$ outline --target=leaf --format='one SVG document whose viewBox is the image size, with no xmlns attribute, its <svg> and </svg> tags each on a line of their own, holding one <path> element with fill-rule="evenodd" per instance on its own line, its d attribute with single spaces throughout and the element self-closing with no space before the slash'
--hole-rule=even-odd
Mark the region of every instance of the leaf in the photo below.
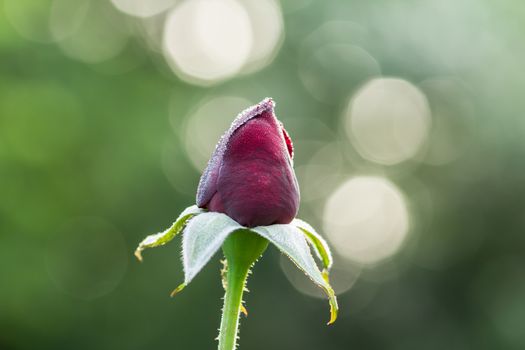
<svg viewBox="0 0 525 350">
<path fill-rule="evenodd" d="M 185 278 L 184 285 L 187 285 L 197 274 L 220 248 L 229 234 L 239 229 L 243 229 L 243 227 L 231 218 L 224 214 L 213 212 L 207 212 L 198 216 L 191 220 L 184 230 L 182 246 L 183 250 L 183 263 L 185 274 Z"/>
<path fill-rule="evenodd" d="M 199 208 L 195 205 L 194 205 L 187 208 L 181 213 L 177 219 L 172 225 L 171 227 L 162 232 L 148 236 L 140 243 L 135 252 L 135 255 L 139 261 L 143 261 L 142 255 L 142 251 L 147 248 L 151 248 L 163 245 L 167 243 L 173 239 L 176 235 L 180 233 L 186 224 L 188 220 L 194 216 L 205 212 L 203 209 Z"/>
<path fill-rule="evenodd" d="M 338 306 L 334 291 L 317 266 L 311 254 L 310 249 L 306 241 L 305 236 L 302 231 L 293 224 L 284 225 L 261 226 L 250 229 L 274 244 L 278 249 L 289 257 L 296 266 L 300 269 L 315 283 L 324 290 L 328 297 L 330 304 L 330 310 L 331 316 L 328 324 L 332 324 L 337 319 Z"/>
<path fill-rule="evenodd" d="M 325 269 L 328 270 L 332 267 L 333 261 L 329 246 L 322 236 L 316 232 L 314 228 L 309 224 L 302 220 L 295 218 L 291 224 L 294 225 L 303 231 L 307 240 L 311 245 L 319 258 L 322 262 Z"/>
</svg>

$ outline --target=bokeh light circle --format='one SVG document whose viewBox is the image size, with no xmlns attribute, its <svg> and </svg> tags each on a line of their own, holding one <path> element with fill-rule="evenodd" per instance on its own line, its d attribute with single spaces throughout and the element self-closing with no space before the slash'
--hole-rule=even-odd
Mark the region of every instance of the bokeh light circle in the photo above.
<svg viewBox="0 0 525 350">
<path fill-rule="evenodd" d="M 128 15 L 139 17 L 150 17 L 161 13 L 165 11 L 174 6 L 177 0 L 111 0 L 111 3 L 119 10 Z"/>
<path fill-rule="evenodd" d="M 200 171 L 204 170 L 211 155 L 215 148 L 216 144 L 220 138 L 229 128 L 236 115 L 254 103 L 244 98 L 235 96 L 220 96 L 207 100 L 200 104 L 198 108 L 188 116 L 182 129 L 184 134 L 182 136 L 187 153 L 196 169 Z"/>
<path fill-rule="evenodd" d="M 408 160 L 416 155 L 427 138 L 431 124 L 431 114 L 425 95 L 414 85 L 404 80 L 395 78 L 378 78 L 369 82 L 360 89 L 351 100 L 345 114 L 345 127 L 347 134 L 358 152 L 365 159 L 386 165 L 393 165 Z"/>
<path fill-rule="evenodd" d="M 120 282 L 127 268 L 128 258 L 128 251 L 122 234 L 109 223 L 101 218 L 93 217 L 79 217 L 67 222 L 53 240 L 49 243 L 46 260 L 49 274 L 59 289 L 68 294 L 77 298 L 89 300 L 103 296 L 114 290 Z"/>
<path fill-rule="evenodd" d="M 173 9 L 166 19 L 163 38 L 163 49 L 165 58 L 177 75 L 182 79 L 192 83 L 207 85 L 229 78 L 238 73 L 246 62 L 252 49 L 253 41 L 253 34 L 250 18 L 245 8 L 235 0 L 217 0 L 213 1 L 199 0 L 185 1 Z"/>
<path fill-rule="evenodd" d="M 347 259 L 363 264 L 373 264 L 390 257 L 397 252 L 402 245 L 409 231 L 410 224 L 408 208 L 404 197 L 398 188 L 390 181 L 381 177 L 364 176 L 349 179 L 345 182 L 331 194 L 326 203 L 323 215 L 323 224 L 327 237 L 338 254 Z"/>
</svg>

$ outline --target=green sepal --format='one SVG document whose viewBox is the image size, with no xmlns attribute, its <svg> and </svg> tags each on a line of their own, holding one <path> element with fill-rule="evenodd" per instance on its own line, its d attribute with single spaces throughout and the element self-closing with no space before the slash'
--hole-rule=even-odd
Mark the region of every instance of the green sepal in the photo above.
<svg viewBox="0 0 525 350">
<path fill-rule="evenodd" d="M 151 248 L 163 245 L 170 241 L 183 230 L 188 220 L 195 216 L 205 212 L 206 211 L 194 205 L 185 209 L 179 216 L 173 224 L 169 228 L 162 232 L 155 234 L 147 236 L 139 245 L 135 251 L 135 255 L 139 261 L 143 261 L 142 255 L 142 251 L 148 248 Z"/>
<path fill-rule="evenodd" d="M 284 225 L 278 224 L 279 225 L 261 226 L 250 229 L 259 234 L 270 241 L 282 252 L 301 270 L 316 284 L 323 289 L 329 300 L 330 308 L 330 319 L 328 324 L 334 323 L 337 318 L 338 308 L 337 300 L 333 289 L 329 283 L 327 276 L 320 271 L 311 254 L 305 235 L 302 230 L 291 224 Z"/>
<path fill-rule="evenodd" d="M 333 260 L 330 249 L 327 243 L 321 235 L 317 233 L 313 227 L 306 222 L 302 220 L 296 218 L 291 223 L 300 229 L 304 233 L 307 240 L 310 244 L 323 264 L 323 270 L 327 272 L 329 271 L 333 263 Z"/>
<path fill-rule="evenodd" d="M 185 228 L 182 241 L 182 254 L 185 277 L 184 283 L 187 285 L 195 277 L 211 258 L 221 247 L 223 243 L 230 234 L 235 231 L 244 228 L 242 226 L 225 214 L 214 212 L 206 212 L 192 219 Z"/>
<path fill-rule="evenodd" d="M 182 244 L 183 250 L 182 254 L 185 277 L 184 282 L 171 293 L 172 297 L 186 287 L 211 258 L 221 247 L 226 239 L 234 232 L 245 230 L 247 234 L 250 231 L 267 239 L 292 260 L 292 262 L 326 293 L 330 304 L 330 319 L 328 324 L 332 324 L 337 318 L 338 308 L 336 296 L 329 282 L 328 271 L 332 264 L 332 258 L 328 246 L 322 237 L 308 224 L 302 220 L 296 219 L 290 224 L 282 225 L 261 226 L 249 229 L 242 226 L 225 214 L 213 212 L 208 212 L 195 206 L 185 209 L 171 227 L 164 231 L 147 237 L 141 242 L 135 252 L 136 257 L 142 261 L 141 253 L 144 249 L 164 245 L 184 230 Z M 325 267 L 320 271 L 312 256 L 309 243 Z"/>
</svg>

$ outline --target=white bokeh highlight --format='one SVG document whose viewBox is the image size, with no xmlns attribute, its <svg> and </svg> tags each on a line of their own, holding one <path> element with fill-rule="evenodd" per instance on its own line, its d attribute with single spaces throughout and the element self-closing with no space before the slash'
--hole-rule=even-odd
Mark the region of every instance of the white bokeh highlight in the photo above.
<svg viewBox="0 0 525 350">
<path fill-rule="evenodd" d="M 375 264 L 394 255 L 401 247 L 409 231 L 410 225 L 409 214 L 406 201 L 399 189 L 391 182 L 385 178 L 369 176 L 351 178 L 345 182 L 331 194 L 326 203 L 323 215 L 323 228 L 332 247 L 342 257 L 360 264 Z"/>
<path fill-rule="evenodd" d="M 426 97 L 417 87 L 407 81 L 396 78 L 378 78 L 370 81 L 361 88 L 352 98 L 344 115 L 344 121 L 346 133 L 359 154 L 366 159 L 384 165 L 394 165 L 412 158 L 418 153 L 427 139 L 431 123 L 431 114 Z"/>
<path fill-rule="evenodd" d="M 176 74 L 185 81 L 202 85 L 207 85 L 230 78 L 238 73 L 246 62 L 251 52 L 253 44 L 253 33 L 250 18 L 245 8 L 238 2 L 234 0 L 194 0 L 186 1 L 175 7 L 168 16 L 164 27 L 163 44 L 164 56 Z"/>
</svg>

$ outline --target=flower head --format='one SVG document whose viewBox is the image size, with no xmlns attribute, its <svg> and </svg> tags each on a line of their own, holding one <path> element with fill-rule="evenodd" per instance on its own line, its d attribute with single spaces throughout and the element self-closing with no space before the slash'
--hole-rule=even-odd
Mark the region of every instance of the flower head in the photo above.
<svg viewBox="0 0 525 350">
<path fill-rule="evenodd" d="M 299 203 L 299 189 L 293 168 L 293 147 L 292 142 L 286 131 L 274 114 L 274 101 L 268 98 L 247 109 L 236 118 L 229 129 L 220 140 L 200 181 L 197 194 L 197 205 L 210 211 L 225 213 L 243 226 L 251 227 L 275 224 L 289 224 L 297 214 Z"/>
<path fill-rule="evenodd" d="M 329 270 L 332 265 L 332 257 L 327 243 L 309 224 L 295 217 L 299 204 L 299 190 L 292 165 L 293 147 L 289 136 L 274 114 L 274 102 L 268 98 L 241 113 L 219 142 L 200 181 L 197 193 L 197 204 L 185 209 L 169 229 L 144 238 L 134 253 L 142 261 L 142 250 L 166 244 L 182 232 L 182 257 L 184 269 L 184 282 L 172 292 L 172 296 L 183 290 L 222 247 L 226 259 L 224 268 L 221 272 L 226 293 L 219 337 L 219 350 L 233 350 L 236 346 L 239 313 L 247 311 L 241 302 L 250 268 L 271 243 L 283 253 L 318 286 L 325 292 L 330 304 L 330 324 L 336 321 L 338 309 L 336 296 L 329 282 Z M 312 249 L 322 264 L 322 271 L 317 265 L 312 254 Z"/>
</svg>

